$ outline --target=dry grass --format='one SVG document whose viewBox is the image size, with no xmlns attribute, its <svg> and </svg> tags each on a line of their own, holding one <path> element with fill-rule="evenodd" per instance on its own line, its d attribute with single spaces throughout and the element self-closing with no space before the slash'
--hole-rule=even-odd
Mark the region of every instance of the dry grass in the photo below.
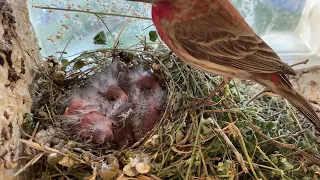
<svg viewBox="0 0 320 180">
<path fill-rule="evenodd" d="M 221 77 L 199 71 L 181 62 L 173 55 L 165 51 L 161 52 L 148 51 L 120 53 L 119 58 L 130 66 L 136 63 L 145 66 L 154 66 L 156 75 L 164 80 L 168 93 L 168 102 L 163 119 L 153 131 L 130 148 L 117 151 L 107 150 L 102 147 L 93 147 L 83 143 L 70 140 L 59 127 L 60 122 L 55 118 L 64 111 L 59 102 L 69 89 L 82 85 L 84 80 L 96 73 L 101 72 L 106 65 L 105 60 L 107 54 L 111 54 L 115 51 L 103 50 L 84 52 L 68 63 L 61 64 L 61 59 L 55 66 L 43 68 L 37 79 L 38 88 L 34 88 L 35 96 L 35 102 L 32 114 L 27 114 L 22 128 L 25 133 L 23 143 L 26 144 L 25 151 L 29 163 L 21 169 L 20 173 L 28 169 L 31 171 L 34 179 L 97 179 L 101 174 L 101 163 L 113 164 L 107 161 L 111 155 L 117 159 L 120 166 L 112 169 L 118 174 L 118 179 L 131 179 L 125 177 L 122 171 L 123 166 L 129 163 L 129 159 L 142 152 L 150 157 L 152 169 L 149 173 L 134 177 L 138 179 L 298 179 L 319 179 L 320 170 L 319 166 L 320 160 L 317 156 L 319 152 L 319 140 L 306 122 L 303 127 L 299 125 L 305 120 L 300 116 L 296 116 L 290 105 L 280 98 L 269 96 L 262 96 L 256 99 L 248 106 L 242 106 L 249 98 L 245 88 L 237 87 L 236 83 L 232 82 L 227 85 L 208 102 L 201 107 L 192 106 L 193 99 L 206 97 L 221 81 Z M 60 158 L 64 157 L 67 163 L 48 163 L 47 155 L 57 153 Z M 85 62 L 83 66 L 87 68 L 77 68 L 78 61 Z M 138 61 L 133 60 L 143 58 L 150 60 Z M 55 137 L 55 145 L 50 141 Z M 66 76 L 58 76 L 63 72 Z M 38 137 L 51 137 L 46 139 Z"/>
</svg>

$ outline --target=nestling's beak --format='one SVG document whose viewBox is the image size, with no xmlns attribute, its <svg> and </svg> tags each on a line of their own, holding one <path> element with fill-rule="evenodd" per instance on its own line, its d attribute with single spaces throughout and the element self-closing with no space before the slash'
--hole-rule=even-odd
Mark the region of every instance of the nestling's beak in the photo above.
<svg viewBox="0 0 320 180">
<path fill-rule="evenodd" d="M 149 3 L 153 3 L 153 0 L 127 0 L 129 1 L 140 2 Z"/>
</svg>

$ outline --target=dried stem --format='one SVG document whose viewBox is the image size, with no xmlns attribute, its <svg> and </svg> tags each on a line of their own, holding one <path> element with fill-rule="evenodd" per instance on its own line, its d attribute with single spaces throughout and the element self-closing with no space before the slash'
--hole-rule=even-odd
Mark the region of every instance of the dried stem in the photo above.
<svg viewBox="0 0 320 180">
<path fill-rule="evenodd" d="M 292 64 L 292 65 L 289 66 L 293 67 L 298 65 L 307 64 L 309 61 L 309 59 L 306 60 Z"/>
<path fill-rule="evenodd" d="M 320 164 L 320 159 L 295 146 L 296 145 L 290 144 L 282 143 L 273 139 L 268 138 L 268 137 L 261 132 L 258 127 L 257 127 L 252 124 L 250 124 L 250 127 L 256 132 L 271 143 L 277 146 L 278 148 L 282 148 L 289 149 L 296 152 L 296 153 L 306 157 L 314 163 L 316 164 Z"/>
<path fill-rule="evenodd" d="M 177 145 L 184 145 L 188 140 L 192 133 L 193 128 L 193 124 L 191 124 L 188 130 L 186 135 L 182 141 L 181 139 L 180 143 L 179 141 Z"/>
<path fill-rule="evenodd" d="M 34 8 L 43 9 L 53 10 L 64 11 L 76 12 L 92 14 L 97 15 L 99 15 L 113 16 L 122 17 L 133 18 L 147 20 L 152 20 L 151 18 L 139 16 L 128 15 L 113 13 L 97 12 L 88 11 L 84 10 L 73 9 L 59 8 L 52 7 L 40 6 L 33 6 Z"/>
<path fill-rule="evenodd" d="M 215 132 L 222 137 L 230 148 L 234 153 L 239 163 L 245 174 L 249 173 L 248 172 L 248 170 L 246 166 L 242 156 L 232 143 L 228 137 L 220 127 L 218 123 L 217 123 L 213 117 L 211 117 L 213 124 L 214 124 L 218 127 L 214 129 Z"/>
</svg>

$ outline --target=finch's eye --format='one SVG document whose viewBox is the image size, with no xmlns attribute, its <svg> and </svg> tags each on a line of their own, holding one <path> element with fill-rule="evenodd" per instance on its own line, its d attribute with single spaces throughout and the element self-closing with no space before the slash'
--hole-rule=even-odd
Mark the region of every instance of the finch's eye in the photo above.
<svg viewBox="0 0 320 180">
<path fill-rule="evenodd" d="M 104 97 L 108 100 L 113 101 L 117 100 L 120 96 L 120 94 L 122 90 L 117 86 L 109 86 L 106 92 L 104 92 Z"/>
<path fill-rule="evenodd" d="M 119 87 L 114 85 L 110 86 L 108 86 L 106 91 L 103 93 L 102 93 L 105 98 L 110 101 L 117 101 L 119 100 L 125 102 L 127 100 L 127 96 L 125 92 Z"/>
<path fill-rule="evenodd" d="M 137 83 L 139 87 L 139 88 L 144 89 L 152 89 L 157 83 L 157 81 L 150 75 L 145 76 L 141 77 Z"/>
</svg>

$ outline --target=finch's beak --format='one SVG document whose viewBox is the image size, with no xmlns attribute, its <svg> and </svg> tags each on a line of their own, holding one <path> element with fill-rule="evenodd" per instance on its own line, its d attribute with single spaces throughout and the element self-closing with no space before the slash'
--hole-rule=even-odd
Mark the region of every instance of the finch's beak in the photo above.
<svg viewBox="0 0 320 180">
<path fill-rule="evenodd" d="M 153 3 L 153 0 L 129 0 L 127 1 L 140 2 L 149 3 Z"/>
</svg>

